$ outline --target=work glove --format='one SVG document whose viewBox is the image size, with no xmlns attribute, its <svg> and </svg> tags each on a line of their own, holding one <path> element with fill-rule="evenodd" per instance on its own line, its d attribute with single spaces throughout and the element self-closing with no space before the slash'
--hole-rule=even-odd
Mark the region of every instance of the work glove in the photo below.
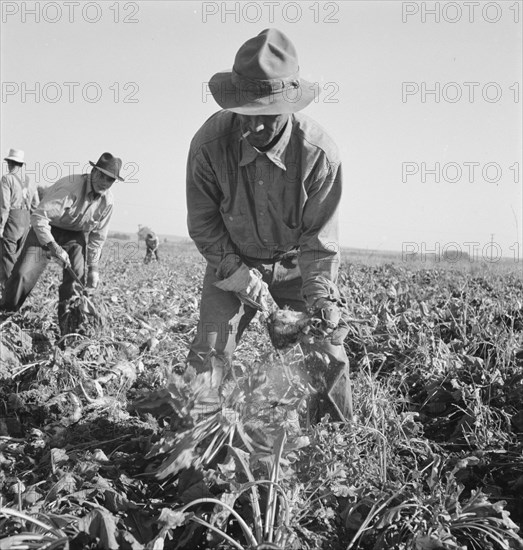
<svg viewBox="0 0 523 550">
<path fill-rule="evenodd" d="M 51 241 L 45 245 L 44 249 L 46 253 L 47 258 L 53 260 L 53 259 L 57 260 L 59 264 L 63 267 L 70 267 L 70 260 L 68 255 L 66 251 L 59 245 L 55 241 Z"/>
<path fill-rule="evenodd" d="M 259 305 L 262 309 L 266 309 L 266 297 L 268 294 L 268 286 L 262 279 L 261 273 L 255 269 L 249 269 L 249 281 L 245 291 L 239 293 L 240 299 L 248 302 L 252 301 Z"/>
<path fill-rule="evenodd" d="M 311 314 L 311 332 L 314 337 L 323 338 L 328 338 L 333 345 L 342 345 L 349 331 L 347 305 L 345 299 L 341 298 L 337 300 L 326 298 L 319 298 L 314 304 Z"/>
<path fill-rule="evenodd" d="M 254 269 L 249 269 L 241 260 L 237 255 L 228 255 L 223 259 L 218 268 L 216 274 L 219 280 L 213 284 L 222 290 L 234 292 L 242 302 L 257 309 L 266 309 L 266 298 L 268 294 L 268 287 L 258 270 Z"/>
<path fill-rule="evenodd" d="M 87 278 L 86 287 L 90 289 L 95 289 L 98 287 L 99 281 L 99 273 L 97 268 L 90 267 L 88 270 Z"/>
</svg>

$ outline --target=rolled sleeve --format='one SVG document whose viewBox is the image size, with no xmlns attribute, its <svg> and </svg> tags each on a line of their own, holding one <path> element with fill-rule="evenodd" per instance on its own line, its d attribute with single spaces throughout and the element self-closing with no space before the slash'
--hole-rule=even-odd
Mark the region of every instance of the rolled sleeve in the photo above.
<svg viewBox="0 0 523 550">
<path fill-rule="evenodd" d="M 325 297 L 326 289 L 325 280 L 336 283 L 340 260 L 338 240 L 338 213 L 342 187 L 342 171 L 340 163 L 327 163 L 323 176 L 317 179 L 309 194 L 304 210 L 303 221 L 303 231 L 300 240 L 299 264 L 303 279 L 302 294 L 308 305 L 312 306 L 317 299 Z"/>
<path fill-rule="evenodd" d="M 29 181 L 28 186 L 28 187 L 31 198 L 29 207 L 31 212 L 33 212 L 38 206 L 40 201 L 36 185 L 30 182 Z"/>
<path fill-rule="evenodd" d="M 56 217 L 59 217 L 61 213 L 67 206 L 67 195 L 58 194 L 48 198 L 43 199 L 31 214 L 31 225 L 40 244 L 44 245 L 54 240 L 51 231 L 51 227 L 50 220 Z"/>
</svg>

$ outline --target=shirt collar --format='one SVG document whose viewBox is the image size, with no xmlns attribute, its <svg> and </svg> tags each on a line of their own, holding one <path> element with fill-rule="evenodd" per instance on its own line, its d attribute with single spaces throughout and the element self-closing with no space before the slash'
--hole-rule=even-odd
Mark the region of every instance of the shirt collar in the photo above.
<svg viewBox="0 0 523 550">
<path fill-rule="evenodd" d="M 261 153 L 257 148 L 253 147 L 246 139 L 242 138 L 241 143 L 240 166 L 245 166 L 254 160 L 259 155 L 265 154 L 274 164 L 283 170 L 287 170 L 282 158 L 289 141 L 292 130 L 292 121 L 290 115 L 283 134 L 275 145 L 269 150 Z"/>
<path fill-rule="evenodd" d="M 92 186 L 91 175 L 92 174 L 86 174 L 87 182 L 86 186 L 87 194 L 86 192 L 87 197 L 91 200 L 95 200 L 101 197 L 101 194 L 95 192 Z"/>
</svg>

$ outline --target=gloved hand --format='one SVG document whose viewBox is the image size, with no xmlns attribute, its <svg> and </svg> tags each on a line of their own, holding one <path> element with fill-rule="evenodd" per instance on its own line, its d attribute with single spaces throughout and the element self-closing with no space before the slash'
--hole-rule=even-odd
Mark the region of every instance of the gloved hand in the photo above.
<svg viewBox="0 0 523 550">
<path fill-rule="evenodd" d="M 313 335 L 319 337 L 327 338 L 335 345 L 341 345 L 349 332 L 347 306 L 344 299 L 333 300 L 326 298 L 320 298 L 315 303 L 312 309 L 311 322 L 311 327 Z"/>
<path fill-rule="evenodd" d="M 239 291 L 240 298 L 245 299 L 247 298 L 266 308 L 265 299 L 268 293 L 268 286 L 262 279 L 261 273 L 255 269 L 249 269 L 249 281 L 247 286 L 244 291 Z"/>
<path fill-rule="evenodd" d="M 262 279 L 261 274 L 255 269 L 249 269 L 241 260 L 238 256 L 230 255 L 224 258 L 217 271 L 217 276 L 220 280 L 214 283 L 215 286 L 225 291 L 230 291 L 235 292 L 239 299 L 252 307 L 260 309 L 265 307 L 265 298 L 268 294 L 268 286 Z"/>
<path fill-rule="evenodd" d="M 91 289 L 95 289 L 98 287 L 99 281 L 99 273 L 97 268 L 91 267 L 88 270 L 87 278 L 86 287 Z"/>
<path fill-rule="evenodd" d="M 44 250 L 46 251 L 46 255 L 48 259 L 55 259 L 64 267 L 70 266 L 70 260 L 68 255 L 66 251 L 59 245 L 55 241 L 51 241 L 45 245 Z"/>
</svg>

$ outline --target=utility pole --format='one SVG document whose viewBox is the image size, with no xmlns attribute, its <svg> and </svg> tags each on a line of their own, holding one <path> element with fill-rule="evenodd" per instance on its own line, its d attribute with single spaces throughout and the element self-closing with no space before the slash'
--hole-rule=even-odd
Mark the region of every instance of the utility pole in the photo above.
<svg viewBox="0 0 523 550">
<path fill-rule="evenodd" d="M 494 261 L 493 260 L 494 241 L 494 235 L 495 234 L 491 233 L 490 248 L 490 262 Z"/>
</svg>

